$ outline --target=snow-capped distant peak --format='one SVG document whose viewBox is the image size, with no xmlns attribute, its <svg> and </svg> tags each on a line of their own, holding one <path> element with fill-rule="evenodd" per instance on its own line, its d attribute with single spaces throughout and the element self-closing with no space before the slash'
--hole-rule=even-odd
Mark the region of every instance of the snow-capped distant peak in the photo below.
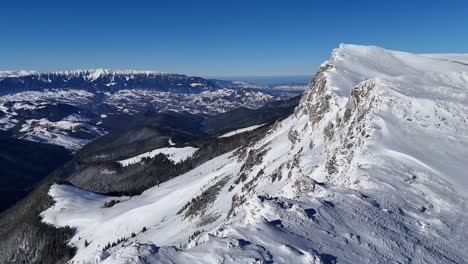
<svg viewBox="0 0 468 264">
<path fill-rule="evenodd" d="M 89 80 L 94 80 L 102 76 L 109 75 L 155 75 L 166 74 L 160 71 L 153 71 L 131 70 L 126 70 L 104 69 L 78 69 L 80 70 L 58 71 L 57 71 L 49 73 L 41 73 L 43 74 L 64 75 L 87 76 Z"/>
<path fill-rule="evenodd" d="M 87 76 L 90 81 L 93 81 L 106 74 L 108 74 L 105 70 L 101 69 L 100 69 L 92 71 L 88 76 Z"/>
<path fill-rule="evenodd" d="M 126 70 L 104 69 L 80 69 L 76 70 L 69 70 L 48 72 L 26 71 L 27 70 L 13 71 L 0 71 L 0 78 L 18 77 L 22 77 L 31 75 L 50 76 L 64 76 L 83 77 L 92 82 L 104 76 L 114 76 L 118 75 L 129 76 L 146 75 L 144 76 L 168 75 L 172 75 L 170 74 L 159 71 L 141 70 Z"/>
<path fill-rule="evenodd" d="M 19 70 L 17 71 L 0 71 L 0 78 L 13 77 L 19 77 L 31 75 L 38 74 L 38 72 L 34 71 Z"/>
</svg>

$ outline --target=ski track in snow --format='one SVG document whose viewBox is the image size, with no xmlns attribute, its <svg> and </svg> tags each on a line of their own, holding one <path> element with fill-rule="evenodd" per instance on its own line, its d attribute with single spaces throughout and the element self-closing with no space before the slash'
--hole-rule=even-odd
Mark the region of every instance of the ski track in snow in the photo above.
<svg viewBox="0 0 468 264">
<path fill-rule="evenodd" d="M 77 232 L 69 243 L 77 248 L 77 254 L 72 261 L 90 263 L 353 263 L 465 263 L 468 258 L 467 198 L 468 94 L 468 67 L 459 61 L 468 61 L 468 55 L 419 55 L 363 46 L 341 45 L 321 67 L 292 116 L 274 125 L 260 141 L 243 149 L 220 156 L 183 175 L 148 190 L 138 196 L 117 198 L 98 195 L 66 185 L 54 185 L 49 193 L 56 201 L 55 205 L 42 213 L 43 221 L 52 225 L 77 227 Z M 192 198 L 201 197 L 214 187 L 220 187 L 195 214 L 187 214 Z M 123 237 L 129 239 L 103 252 L 102 246 Z M 113 199 L 123 200 L 111 208 L 101 208 L 104 202 Z M 91 243 L 84 248 L 84 239 Z M 149 229 L 145 232 L 140 232 L 144 226 Z"/>
</svg>

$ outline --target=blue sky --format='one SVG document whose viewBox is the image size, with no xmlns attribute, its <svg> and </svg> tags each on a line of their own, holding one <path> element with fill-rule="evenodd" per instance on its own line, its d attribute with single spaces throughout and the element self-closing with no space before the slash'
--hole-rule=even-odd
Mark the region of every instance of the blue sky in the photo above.
<svg viewBox="0 0 468 264">
<path fill-rule="evenodd" d="M 330 56 L 331 50 L 341 43 L 376 45 L 391 49 L 425 53 L 434 52 L 449 52 L 468 53 L 468 1 L 440 0 L 388 1 L 346 1 L 342 0 L 328 1 L 242 1 L 201 1 L 118 1 L 88 0 L 44 1 L 3 1 L 0 6 L 0 70 L 12 70 L 23 69 L 47 71 L 88 68 L 148 69 L 202 76 L 303 75 L 312 75 L 318 66 Z"/>
</svg>

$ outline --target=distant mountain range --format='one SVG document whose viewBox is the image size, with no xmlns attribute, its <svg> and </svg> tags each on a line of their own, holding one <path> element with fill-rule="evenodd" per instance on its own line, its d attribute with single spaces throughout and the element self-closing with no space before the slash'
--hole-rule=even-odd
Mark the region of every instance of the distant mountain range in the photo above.
<svg viewBox="0 0 468 264">
<path fill-rule="evenodd" d="M 31 72 L 25 71 L 0 73 L 0 94 L 3 94 L 22 91 L 41 91 L 45 89 L 78 88 L 96 92 L 99 91 L 106 92 L 127 89 L 146 89 L 155 91 L 179 93 L 198 93 L 204 91 L 219 89 L 217 86 L 209 81 L 199 77 L 190 77 L 185 75 L 164 73 L 153 71 L 113 70 L 98 69 L 94 70 L 80 70 L 45 73 Z"/>
<path fill-rule="evenodd" d="M 43 73 L 32 71 L 0 71 L 0 94 L 14 93 L 24 91 L 41 91 L 47 89 L 79 88 L 95 92 L 109 92 L 126 89 L 141 89 L 164 92 L 179 93 L 199 93 L 203 91 L 217 90 L 221 88 L 234 88 L 263 89 L 279 87 L 295 87 L 295 90 L 305 90 L 308 81 L 291 77 L 294 80 L 288 80 L 288 77 L 268 79 L 261 78 L 256 81 L 250 77 L 253 81 L 209 79 L 205 79 L 200 77 L 193 77 L 181 74 L 166 73 L 155 71 L 118 70 L 98 69 L 92 69 L 90 70 L 78 70 Z"/>
<path fill-rule="evenodd" d="M 207 80 L 200 77 L 190 77 L 185 75 L 164 73 L 152 71 L 110 70 L 96 69 L 98 70 L 83 70 L 42 73 L 30 71 L 16 71 L 0 72 L 0 129 L 9 132 L 13 137 L 64 146 L 71 150 L 76 150 L 91 140 L 111 131 L 100 124 L 111 115 L 143 113 L 149 111 L 187 113 L 205 116 L 215 115 L 241 107 L 252 109 L 258 108 L 269 102 L 295 95 L 299 92 L 277 91 L 261 85 L 252 85 L 236 81 Z"/>
</svg>

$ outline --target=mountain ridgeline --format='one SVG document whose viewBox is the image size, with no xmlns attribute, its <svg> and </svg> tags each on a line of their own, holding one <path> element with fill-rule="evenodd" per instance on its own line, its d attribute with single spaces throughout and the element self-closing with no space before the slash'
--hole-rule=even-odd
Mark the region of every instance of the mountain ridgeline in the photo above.
<svg viewBox="0 0 468 264">
<path fill-rule="evenodd" d="M 468 227 L 467 166 L 468 126 L 468 54 L 412 54 L 375 47 L 343 44 L 332 52 L 332 57 L 321 65 L 302 97 L 268 104 L 255 110 L 239 109 L 212 117 L 166 116 L 159 119 L 151 114 L 135 114 L 136 121 L 124 118 L 132 127 L 126 130 L 114 119 L 100 120 L 110 132 L 79 150 L 72 159 L 54 171 L 27 197 L 0 215 L 0 262 L 7 263 L 208 263 L 302 263 L 306 264 L 359 263 L 466 263 Z"/>
<path fill-rule="evenodd" d="M 199 93 L 203 91 L 219 89 L 215 84 L 205 79 L 198 77 L 191 77 L 180 74 L 173 74 L 149 71 L 109 70 L 98 69 L 96 70 L 85 70 L 44 73 L 31 72 L 30 74 L 5 78 L 0 78 L 0 94 L 12 93 L 22 91 L 41 91 L 45 89 L 70 88 L 84 88 L 91 91 L 114 91 L 122 89 L 148 89 L 165 92 L 182 93 Z"/>
</svg>

